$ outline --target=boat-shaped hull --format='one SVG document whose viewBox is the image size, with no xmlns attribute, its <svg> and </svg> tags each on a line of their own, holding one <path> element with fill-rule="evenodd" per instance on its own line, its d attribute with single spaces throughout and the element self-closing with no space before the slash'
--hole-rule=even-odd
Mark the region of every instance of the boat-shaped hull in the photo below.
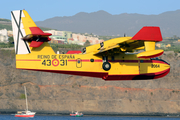
<svg viewBox="0 0 180 120">
<path fill-rule="evenodd" d="M 79 117 L 83 117 L 83 114 L 70 114 L 70 116 Z"/>
<path fill-rule="evenodd" d="M 34 117 L 34 115 L 21 114 L 16 114 L 15 117 Z"/>
</svg>

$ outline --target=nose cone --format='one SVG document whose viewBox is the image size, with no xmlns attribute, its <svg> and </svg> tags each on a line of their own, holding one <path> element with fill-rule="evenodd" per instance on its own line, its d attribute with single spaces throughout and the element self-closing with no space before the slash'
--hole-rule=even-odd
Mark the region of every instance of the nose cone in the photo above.
<svg viewBox="0 0 180 120">
<path fill-rule="evenodd" d="M 163 60 L 160 61 L 164 64 L 161 64 L 161 69 L 163 70 L 157 73 L 156 74 L 154 78 L 155 79 L 163 77 L 167 75 L 170 71 L 170 64 Z"/>
</svg>

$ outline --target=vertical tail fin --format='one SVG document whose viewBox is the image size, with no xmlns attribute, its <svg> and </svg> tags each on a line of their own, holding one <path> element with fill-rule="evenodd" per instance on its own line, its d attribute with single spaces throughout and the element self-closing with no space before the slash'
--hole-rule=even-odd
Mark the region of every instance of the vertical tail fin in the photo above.
<svg viewBox="0 0 180 120">
<path fill-rule="evenodd" d="M 22 23 L 22 17 L 25 17 L 23 10 L 18 10 L 16 11 L 11 11 L 12 26 L 13 32 L 14 43 L 15 49 L 15 53 L 18 54 L 26 54 L 31 53 L 28 43 L 25 41 L 21 40 L 22 37 L 26 36 L 26 35 L 23 24 Z"/>
<path fill-rule="evenodd" d="M 49 33 L 45 33 L 38 27 L 36 25 L 30 16 L 27 11 L 23 10 L 15 10 L 17 11 L 12 11 L 11 14 L 12 23 L 13 33 L 15 49 L 16 54 L 22 54 L 37 53 L 39 54 L 40 52 L 45 54 L 46 53 L 54 53 L 53 49 L 50 46 L 47 42 L 51 40 L 48 36 L 52 35 Z"/>
<path fill-rule="evenodd" d="M 145 48 L 145 52 L 142 52 L 137 55 L 138 58 L 148 58 L 157 57 L 163 54 L 164 51 L 162 50 L 155 50 L 155 43 L 158 42 L 162 41 L 162 37 L 161 32 L 159 27 L 152 26 L 150 27 L 151 26 L 148 26 L 144 27 L 130 39 L 135 40 L 143 40 L 144 42 Z"/>
</svg>

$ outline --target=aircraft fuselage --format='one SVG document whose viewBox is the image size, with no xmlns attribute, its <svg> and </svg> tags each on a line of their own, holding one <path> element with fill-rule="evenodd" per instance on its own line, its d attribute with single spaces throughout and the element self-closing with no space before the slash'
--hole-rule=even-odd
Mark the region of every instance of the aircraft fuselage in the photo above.
<svg viewBox="0 0 180 120">
<path fill-rule="evenodd" d="M 162 77 L 168 74 L 170 70 L 170 67 L 168 63 L 159 59 L 146 59 L 138 58 L 137 59 L 136 54 L 120 54 L 112 56 L 113 55 L 105 57 L 107 58 L 106 62 L 110 63 L 110 68 L 109 70 L 104 70 L 103 65 L 104 61 L 102 57 L 103 56 L 96 56 L 92 54 L 38 54 L 33 54 L 29 53 L 31 54 L 21 55 L 16 55 L 16 67 L 19 69 L 33 70 L 38 71 L 42 71 L 58 73 L 77 75 L 95 77 L 101 78 L 107 80 L 137 80 L 154 79 Z M 109 67 L 107 64 L 106 67 Z"/>
</svg>

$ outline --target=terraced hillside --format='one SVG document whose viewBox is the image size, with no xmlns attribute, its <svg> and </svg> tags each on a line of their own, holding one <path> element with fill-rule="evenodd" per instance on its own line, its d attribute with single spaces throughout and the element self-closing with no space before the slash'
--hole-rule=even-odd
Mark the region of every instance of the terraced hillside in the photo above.
<svg viewBox="0 0 180 120">
<path fill-rule="evenodd" d="M 15 55 L 13 50 L 0 50 L 0 112 L 15 112 L 18 110 L 25 110 L 24 90 L 23 86 L 26 86 L 27 90 L 29 105 L 29 109 L 41 113 L 69 113 L 73 110 L 81 111 L 86 114 L 131 114 L 135 115 L 162 114 L 180 114 L 180 82 L 179 78 L 180 64 L 180 57 L 172 52 L 167 52 L 161 56 L 164 60 L 168 61 L 171 65 L 171 70 L 169 74 L 165 77 L 160 79 L 154 80 L 140 81 L 105 81 L 101 79 L 68 75 L 33 71 L 19 70 L 15 68 Z"/>
</svg>

